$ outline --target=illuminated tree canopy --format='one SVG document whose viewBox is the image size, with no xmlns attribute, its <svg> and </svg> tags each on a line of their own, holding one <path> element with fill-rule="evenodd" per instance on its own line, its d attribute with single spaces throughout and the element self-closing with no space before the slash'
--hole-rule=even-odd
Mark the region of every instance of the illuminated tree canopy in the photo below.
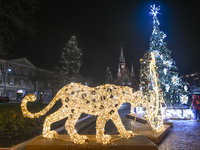
<svg viewBox="0 0 200 150">
<path fill-rule="evenodd" d="M 150 58 L 151 60 L 149 53 L 153 52 L 156 58 L 157 74 L 161 88 L 164 93 L 164 97 L 166 104 L 183 103 L 187 103 L 188 96 L 187 98 L 187 96 L 188 92 L 186 87 L 187 87 L 186 83 L 184 83 L 178 75 L 177 68 L 175 62 L 172 58 L 171 56 L 171 52 L 172 51 L 167 48 L 167 43 L 163 41 L 166 37 L 166 34 L 162 31 L 160 30 L 159 26 L 160 24 L 156 15 L 161 13 L 157 12 L 160 10 L 160 7 L 155 7 L 155 5 L 153 5 L 149 14 L 153 16 L 153 30 L 152 34 L 150 38 L 150 44 L 149 51 L 146 52 L 144 56 L 141 60 L 140 79 L 142 88 L 145 93 L 147 94 L 148 86 L 149 86 L 148 71 L 147 72 L 149 65 L 148 65 Z"/>
</svg>

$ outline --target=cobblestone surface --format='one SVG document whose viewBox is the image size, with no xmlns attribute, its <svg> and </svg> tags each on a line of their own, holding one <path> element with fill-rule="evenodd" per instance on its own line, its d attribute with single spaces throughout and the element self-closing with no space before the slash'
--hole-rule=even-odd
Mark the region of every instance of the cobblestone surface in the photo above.
<svg viewBox="0 0 200 150">
<path fill-rule="evenodd" d="M 196 122 L 195 120 L 173 120 L 173 126 L 174 126 L 165 138 L 158 146 L 159 150 L 200 150 L 200 122 Z"/>
<path fill-rule="evenodd" d="M 166 136 L 163 141 L 159 144 L 157 144 L 159 150 L 200 150 L 200 122 L 196 122 L 195 120 L 169 120 L 174 123 L 173 124 L 174 127 L 170 129 L 170 131 Z M 127 130 L 132 130 L 133 123 L 134 121 L 133 120 L 126 117 L 126 114 L 131 112 L 130 111 L 128 107 L 124 107 L 124 108 L 119 110 L 119 113 L 122 121 L 124 125 Z M 115 126 L 111 120 L 110 120 L 106 123 L 105 132 L 106 134 L 110 134 L 111 135 L 115 134 L 119 134 Z M 79 133 L 82 134 L 96 134 L 96 123 L 93 123 L 87 128 L 81 132 Z M 136 122 L 135 125 L 134 129 L 135 129 L 143 125 L 142 123 L 138 122 Z"/>
</svg>

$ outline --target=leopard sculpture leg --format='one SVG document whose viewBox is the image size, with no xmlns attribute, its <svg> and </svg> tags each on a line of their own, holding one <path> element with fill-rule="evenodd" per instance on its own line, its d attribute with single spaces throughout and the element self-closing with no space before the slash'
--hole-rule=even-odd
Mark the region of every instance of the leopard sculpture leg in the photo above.
<svg viewBox="0 0 200 150">
<path fill-rule="evenodd" d="M 111 118 L 109 118 L 109 115 L 107 115 L 103 114 L 98 116 L 97 120 L 96 124 L 97 122 L 96 133 L 96 138 L 98 143 L 106 144 L 111 143 L 111 136 L 109 135 L 104 135 L 104 131 L 106 122 L 110 119 L 111 119 L 117 128 L 121 136 L 122 137 L 127 138 L 131 138 L 133 135 L 132 131 L 127 131 L 124 127 L 119 115 L 118 112 L 116 112 L 111 115 Z"/>
<path fill-rule="evenodd" d="M 110 119 L 109 116 L 110 115 L 107 115 L 103 113 L 104 114 L 100 114 L 97 119 L 96 124 L 96 139 L 98 143 L 106 144 L 111 143 L 111 136 L 109 135 L 104 135 L 104 131 L 106 122 Z"/>
<path fill-rule="evenodd" d="M 88 137 L 87 136 L 79 135 L 75 129 L 75 125 L 79 118 L 82 112 L 81 113 L 75 110 L 74 110 L 70 112 L 72 113 L 70 114 L 69 115 L 69 116 L 65 124 L 66 130 L 67 130 L 69 135 L 70 135 L 71 139 L 74 143 L 83 144 L 89 141 Z"/>
<path fill-rule="evenodd" d="M 51 132 L 50 128 L 52 123 L 59 121 L 67 117 L 68 115 L 68 113 L 66 113 L 67 110 L 64 106 L 62 107 L 58 110 L 52 114 L 46 117 L 43 125 L 43 137 L 48 138 L 55 138 L 59 135 L 58 134 L 57 132 L 53 130 Z"/>
<path fill-rule="evenodd" d="M 132 135 L 134 135 L 132 131 L 128 130 L 130 131 L 128 131 L 125 129 L 123 124 L 118 113 L 118 112 L 114 113 L 113 113 L 111 117 L 111 119 L 117 128 L 121 136 L 121 137 L 126 138 L 130 138 L 134 136 Z"/>
</svg>

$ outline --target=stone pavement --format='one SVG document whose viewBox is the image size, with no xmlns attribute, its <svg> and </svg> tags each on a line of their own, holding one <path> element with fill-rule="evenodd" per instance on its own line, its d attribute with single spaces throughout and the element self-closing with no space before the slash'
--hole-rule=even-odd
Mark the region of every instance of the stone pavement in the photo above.
<svg viewBox="0 0 200 150">
<path fill-rule="evenodd" d="M 172 121 L 174 126 L 169 133 L 165 138 L 158 146 L 159 150 L 200 150 L 200 122 L 196 122 L 195 120 L 174 120 Z"/>
<path fill-rule="evenodd" d="M 196 122 L 195 120 L 169 120 L 173 122 L 174 127 L 170 129 L 170 131 L 164 139 L 159 145 L 158 143 L 158 149 L 161 150 L 200 150 L 200 122 Z M 126 109 L 121 109 L 123 110 L 119 110 L 119 111 L 122 121 L 124 125 L 127 130 L 131 130 L 133 125 L 133 120 L 126 117 L 126 113 L 131 113 Z M 109 120 L 106 125 L 105 129 L 105 133 L 108 134 L 119 134 L 116 128 L 112 122 L 113 121 Z M 95 130 L 96 124 L 97 123 L 95 123 L 91 125 L 86 129 L 83 131 L 79 133 L 81 134 L 96 134 L 96 128 Z M 136 122 L 135 127 L 134 129 L 139 127 L 143 125 L 142 123 Z"/>
</svg>

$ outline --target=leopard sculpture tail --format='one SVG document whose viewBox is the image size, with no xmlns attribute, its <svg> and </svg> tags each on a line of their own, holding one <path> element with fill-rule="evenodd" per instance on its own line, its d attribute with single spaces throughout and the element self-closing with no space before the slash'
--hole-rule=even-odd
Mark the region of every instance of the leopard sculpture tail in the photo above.
<svg viewBox="0 0 200 150">
<path fill-rule="evenodd" d="M 32 112 L 28 111 L 27 107 L 27 103 L 30 102 L 34 102 L 36 99 L 35 95 L 33 94 L 26 95 L 23 99 L 21 103 L 21 107 L 22 115 L 23 113 L 24 117 L 31 118 L 37 118 L 44 115 L 45 114 L 50 110 L 59 99 L 60 95 L 60 90 L 53 99 L 44 109 L 39 112 L 35 113 L 30 113 Z"/>
</svg>

